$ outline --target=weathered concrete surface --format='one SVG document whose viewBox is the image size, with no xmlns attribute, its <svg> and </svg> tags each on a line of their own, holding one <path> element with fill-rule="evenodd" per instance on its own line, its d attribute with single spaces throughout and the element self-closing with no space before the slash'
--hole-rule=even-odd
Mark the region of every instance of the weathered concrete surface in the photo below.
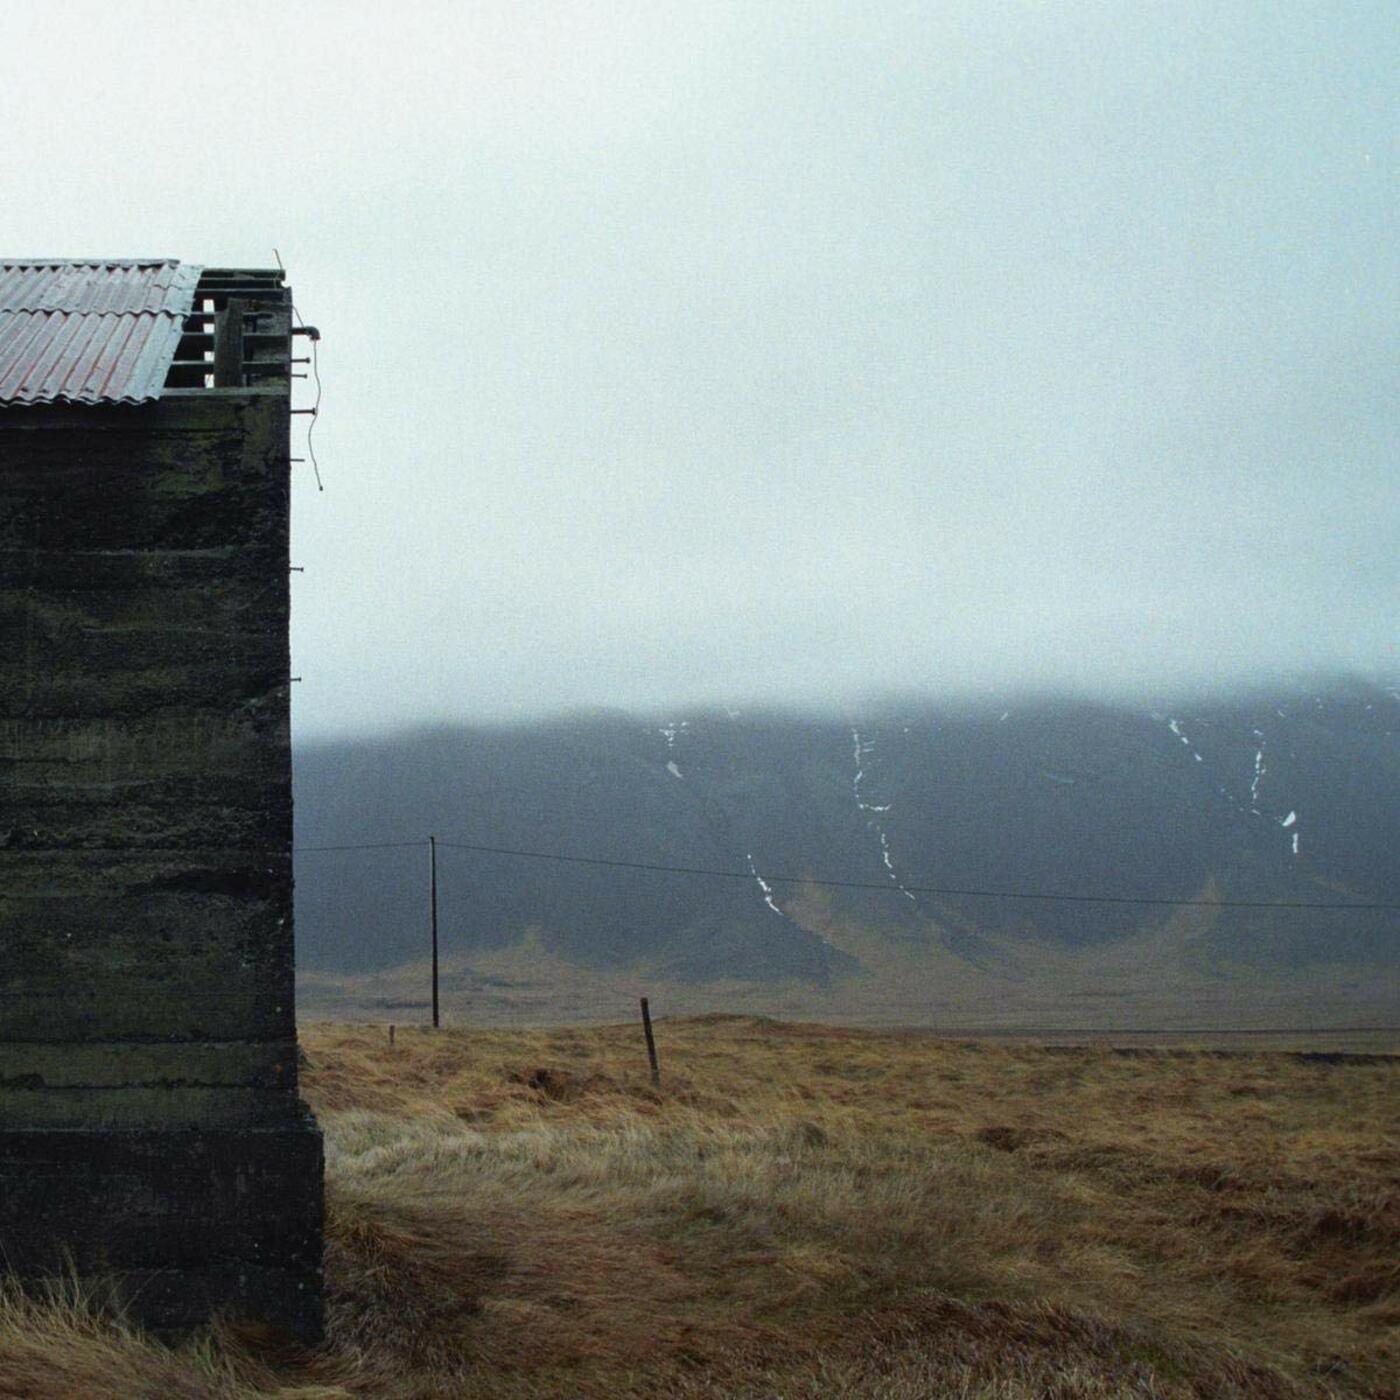
<svg viewBox="0 0 1400 1400">
<path fill-rule="evenodd" d="M 23 1273 L 66 1256 L 120 1276 L 144 1276 L 135 1307 L 154 1326 L 180 1326 L 222 1306 L 314 1337 L 320 1328 L 320 1136 L 297 1099 L 293 978 L 288 622 L 288 399 L 284 388 L 177 394 L 138 408 L 60 407 L 0 410 L 0 1075 L 0 1252 Z"/>
<path fill-rule="evenodd" d="M 214 1311 L 257 1316 L 301 1337 L 318 1337 L 323 1327 L 321 1221 L 322 1147 L 320 1133 L 307 1118 L 270 1129 L 0 1130 L 0 1179 L 4 1184 L 4 1246 L 9 1266 L 23 1276 L 50 1275 L 74 1268 L 84 1276 L 112 1284 L 135 1314 L 163 1331 L 206 1322 Z"/>
</svg>

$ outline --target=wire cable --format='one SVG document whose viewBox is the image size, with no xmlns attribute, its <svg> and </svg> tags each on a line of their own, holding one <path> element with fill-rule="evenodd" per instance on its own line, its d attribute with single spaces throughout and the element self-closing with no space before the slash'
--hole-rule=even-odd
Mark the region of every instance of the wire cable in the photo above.
<svg viewBox="0 0 1400 1400">
<path fill-rule="evenodd" d="M 1389 912 L 1400 910 L 1400 904 L 1375 902 L 1260 901 L 1188 899 L 1117 895 L 1090 895 L 1035 891 L 997 890 L 971 887 L 906 885 L 910 892 L 941 896 L 1015 899 L 1033 901 L 1114 905 L 1332 911 Z M 474 853 L 625 870 L 752 882 L 752 872 L 575 855 L 438 839 L 437 847 Z M 898 894 L 900 889 L 887 883 L 764 873 L 767 882 Z M 341 851 L 408 848 L 428 845 L 426 839 L 414 841 L 295 848 L 295 854 Z"/>
<path fill-rule="evenodd" d="M 318 491 L 324 490 L 314 443 L 314 432 L 319 420 L 319 411 L 322 395 L 322 383 L 319 371 L 319 336 L 309 337 L 310 342 L 312 369 L 316 392 L 306 438 L 307 451 L 311 461 Z M 293 306 L 298 320 L 304 327 L 305 323 L 298 310 Z"/>
<path fill-rule="evenodd" d="M 309 336 L 310 344 L 312 371 L 316 392 L 307 429 L 306 446 L 319 492 L 323 492 L 324 488 L 314 445 L 314 432 L 318 422 L 323 387 L 319 371 L 319 335 Z M 291 303 L 291 310 L 298 324 L 304 328 L 306 323 L 295 303 Z M 280 270 L 285 274 L 285 268 L 277 248 L 273 248 L 274 257 Z"/>
<path fill-rule="evenodd" d="M 966 896 L 1077 903 L 1268 909 L 1359 910 L 1369 911 L 1400 910 L 1400 905 L 1379 903 L 1289 902 L 1214 900 L 1030 892 L 963 887 L 931 887 L 908 885 L 902 887 L 914 893 L 949 896 Z M 699 867 L 683 867 L 595 857 L 574 856 L 438 840 L 438 846 L 490 854 L 635 870 L 750 881 L 754 873 Z M 899 893 L 900 889 L 887 883 L 770 874 L 765 872 L 763 877 L 767 882 Z"/>
<path fill-rule="evenodd" d="M 427 840 L 414 840 L 410 841 L 314 846 L 294 846 L 293 855 L 314 853 L 416 848 L 427 846 Z"/>
</svg>

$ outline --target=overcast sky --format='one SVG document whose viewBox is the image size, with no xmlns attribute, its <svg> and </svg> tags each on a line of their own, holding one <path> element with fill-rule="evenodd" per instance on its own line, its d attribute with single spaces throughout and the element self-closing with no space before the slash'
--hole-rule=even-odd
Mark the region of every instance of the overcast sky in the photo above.
<svg viewBox="0 0 1400 1400">
<path fill-rule="evenodd" d="M 298 467 L 294 488 L 294 663 L 297 730 L 306 737 L 434 719 L 529 715 L 585 705 L 657 709 L 705 700 L 846 703 L 874 693 L 1025 685 L 1145 691 L 1315 667 L 1399 673 L 1400 492 L 1397 488 L 1397 101 L 1400 25 L 1394 3 L 1059 3 L 657 3 L 5 3 L 0 31 L 0 253 L 166 256 L 204 264 L 267 266 L 280 248 L 304 316 L 322 328 L 323 411 L 316 433 L 326 492 Z"/>
</svg>

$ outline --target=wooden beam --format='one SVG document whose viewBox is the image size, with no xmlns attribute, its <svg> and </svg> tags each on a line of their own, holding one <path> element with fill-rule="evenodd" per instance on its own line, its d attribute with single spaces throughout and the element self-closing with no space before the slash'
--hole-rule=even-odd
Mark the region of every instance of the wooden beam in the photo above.
<svg viewBox="0 0 1400 1400">
<path fill-rule="evenodd" d="M 216 322 L 213 370 L 215 387 L 240 387 L 243 383 L 243 322 L 248 303 L 239 299 L 230 299 L 222 314 Z"/>
</svg>

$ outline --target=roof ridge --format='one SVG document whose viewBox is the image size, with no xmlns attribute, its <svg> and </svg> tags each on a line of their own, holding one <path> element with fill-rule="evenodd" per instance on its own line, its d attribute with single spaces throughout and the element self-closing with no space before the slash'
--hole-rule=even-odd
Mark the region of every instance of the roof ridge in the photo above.
<svg viewBox="0 0 1400 1400">
<path fill-rule="evenodd" d="M 59 315 L 80 316 L 85 319 L 94 317 L 115 316 L 129 317 L 147 315 L 160 315 L 182 320 L 186 319 L 190 313 L 163 307 L 154 308 L 148 307 L 115 310 L 107 309 L 48 307 L 12 307 L 0 306 L 0 315 Z"/>
<path fill-rule="evenodd" d="M 0 266 L 11 267 L 147 267 L 164 265 L 179 266 L 180 259 L 160 256 L 129 258 L 80 258 L 0 256 Z"/>
</svg>

